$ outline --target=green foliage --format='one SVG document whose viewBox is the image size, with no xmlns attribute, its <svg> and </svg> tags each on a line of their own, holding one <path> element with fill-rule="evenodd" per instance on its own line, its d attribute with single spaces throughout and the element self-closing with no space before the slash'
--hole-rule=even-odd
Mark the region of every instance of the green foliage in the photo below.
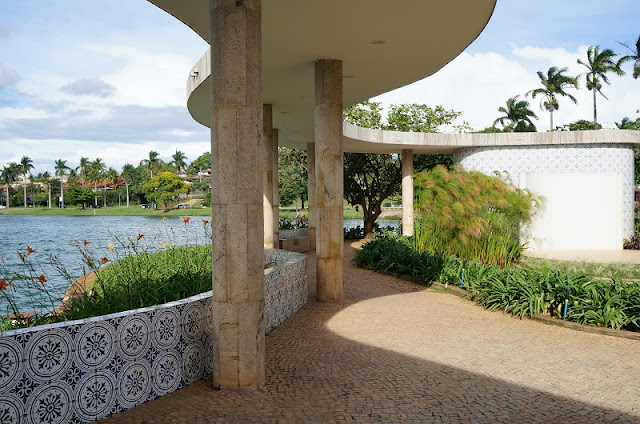
<svg viewBox="0 0 640 424">
<path fill-rule="evenodd" d="M 408 132 L 421 132 L 430 133 L 437 132 L 443 125 L 449 125 L 456 119 L 462 115 L 462 112 L 451 110 L 446 110 L 443 106 L 437 105 L 434 109 L 423 104 L 401 104 L 399 105 L 391 105 L 388 113 L 386 126 L 384 124 L 384 129 L 388 130 Z M 458 129 L 466 129 L 469 124 L 463 123 Z"/>
<path fill-rule="evenodd" d="M 495 120 L 493 124 L 494 128 L 498 124 L 503 125 L 503 132 L 535 132 L 536 128 L 530 118 L 538 118 L 531 109 L 529 102 L 525 100 L 518 100 L 518 94 L 516 96 L 507 100 L 506 107 L 502 106 L 499 107 L 498 111 L 504 114 Z"/>
<path fill-rule="evenodd" d="M 476 131 L 476 133 L 501 133 L 504 131 L 493 126 L 490 127 L 487 127 L 482 130 Z"/>
<path fill-rule="evenodd" d="M 619 67 L 624 63 L 628 61 L 633 62 L 633 70 L 632 75 L 634 79 L 638 79 L 640 76 L 640 36 L 639 36 L 634 46 L 632 47 L 625 43 L 619 43 L 623 46 L 629 50 L 630 54 L 620 58 L 617 64 Z"/>
<path fill-rule="evenodd" d="M 373 227 L 372 232 L 374 238 L 393 236 L 399 235 L 400 227 L 385 226 L 381 227 L 378 223 L 375 223 Z M 344 240 L 356 240 L 363 239 L 365 236 L 364 228 L 359 225 L 358 226 L 349 228 L 350 229 L 343 228 Z"/>
<path fill-rule="evenodd" d="M 487 263 L 494 263 L 505 266 L 518 258 L 524 247 L 520 242 L 519 233 L 530 221 L 539 204 L 539 199 L 527 190 L 520 189 L 495 177 L 488 176 L 478 172 L 468 172 L 458 167 L 448 170 L 443 166 L 438 166 L 431 171 L 418 174 L 414 181 L 415 189 L 418 200 L 415 207 L 416 247 L 418 251 L 447 256 L 454 255 L 466 259 L 474 259 Z"/>
<path fill-rule="evenodd" d="M 578 121 L 568 124 L 561 126 L 556 127 L 555 131 L 572 131 L 593 130 L 598 130 L 602 129 L 602 125 L 596 122 L 589 121 L 585 120 L 578 120 Z"/>
<path fill-rule="evenodd" d="M 205 152 L 192 162 L 187 169 L 189 175 L 196 175 L 200 171 L 207 169 L 211 169 L 212 165 L 211 154 L 210 152 Z"/>
<path fill-rule="evenodd" d="M 469 295 L 489 310 L 501 310 L 519 318 L 542 313 L 588 325 L 635 331 L 640 331 L 640 283 L 626 283 L 616 279 L 605 281 L 546 267 L 536 270 L 514 267 L 504 268 L 475 261 L 465 261 L 452 256 L 445 257 L 418 252 L 414 248 L 414 241 L 410 238 L 396 238 L 390 237 L 367 242 L 354 258 L 357 265 L 373 269 L 379 272 L 407 275 L 426 285 L 433 281 L 464 287 Z M 570 292 L 567 315 L 563 314 L 567 285 Z"/>
<path fill-rule="evenodd" d="M 600 50 L 600 45 L 596 46 L 590 46 L 587 51 L 587 62 L 577 59 L 577 63 L 584 66 L 588 70 L 581 75 L 585 75 L 586 85 L 587 89 L 593 92 L 593 122 L 597 123 L 597 109 L 596 94 L 599 93 L 606 99 L 606 97 L 602 91 L 602 82 L 610 85 L 607 75 L 610 71 L 620 76 L 625 74 L 620 67 L 621 62 L 614 62 L 613 59 L 618 55 L 610 49 Z"/>
<path fill-rule="evenodd" d="M 306 151 L 283 147 L 278 147 L 278 174 L 279 196 L 279 201 L 281 205 L 288 205 L 297 201 L 297 199 L 301 199 L 302 206 L 304 209 L 304 202 L 307 197 L 308 186 L 307 185 L 308 172 L 307 167 L 307 155 Z"/>
<path fill-rule="evenodd" d="M 550 112 L 550 130 L 553 130 L 553 112 L 559 109 L 558 96 L 567 97 L 577 104 L 577 99 L 572 95 L 566 92 L 565 88 L 571 87 L 578 88 L 578 82 L 577 77 L 566 76 L 567 68 L 558 68 L 553 66 L 548 69 L 546 76 L 542 71 L 538 71 L 537 74 L 543 87 L 529 91 L 527 94 L 534 98 L 539 95 L 543 97 L 539 106 Z"/>
<path fill-rule="evenodd" d="M 180 193 L 185 193 L 189 191 L 189 186 L 180 179 L 176 174 L 169 172 L 161 172 L 148 181 L 141 189 L 149 200 L 155 203 L 162 201 L 166 209 L 169 201 L 175 201 Z"/>
<path fill-rule="evenodd" d="M 372 129 L 381 129 L 383 126 L 381 111 L 381 103 L 368 100 L 346 108 L 343 112 L 343 119 L 347 122 L 360 127 Z"/>
</svg>

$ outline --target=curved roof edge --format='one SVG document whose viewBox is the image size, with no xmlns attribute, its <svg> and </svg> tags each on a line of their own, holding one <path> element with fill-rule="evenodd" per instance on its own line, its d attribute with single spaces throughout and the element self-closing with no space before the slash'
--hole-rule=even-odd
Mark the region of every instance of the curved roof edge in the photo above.
<svg viewBox="0 0 640 424">
<path fill-rule="evenodd" d="M 450 134 L 388 131 L 363 128 L 345 122 L 343 126 L 344 146 L 344 152 L 369 153 L 399 153 L 405 149 L 410 149 L 419 154 L 451 153 L 456 150 L 471 147 L 539 146 L 546 145 L 559 145 L 620 144 L 640 145 L 640 131 L 632 130 L 557 131 L 551 132 L 521 133 L 470 133 Z"/>
</svg>

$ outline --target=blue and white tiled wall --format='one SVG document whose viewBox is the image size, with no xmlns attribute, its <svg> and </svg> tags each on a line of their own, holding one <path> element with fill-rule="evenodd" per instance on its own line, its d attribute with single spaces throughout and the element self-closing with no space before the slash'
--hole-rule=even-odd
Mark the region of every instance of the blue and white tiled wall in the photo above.
<svg viewBox="0 0 640 424">
<path fill-rule="evenodd" d="M 520 172 L 577 173 L 616 173 L 622 175 L 623 183 L 623 233 L 625 237 L 633 234 L 634 198 L 634 158 L 632 146 L 623 144 L 581 144 L 575 145 L 509 146 L 466 148 L 458 150 L 454 153 L 454 161 L 468 170 L 474 170 L 490 175 L 495 171 L 508 174 L 512 182 L 517 186 L 519 182 L 519 176 Z"/>
<path fill-rule="evenodd" d="M 11 331 L 0 335 L 0 423 L 49 423 L 84 423 L 97 420 L 126 410 L 195 382 L 212 371 L 211 291 L 175 302 L 106 316 Z M 276 327 L 302 307 L 307 301 L 306 256 L 275 250 L 265 252 L 265 259 L 276 264 L 275 268 L 265 271 L 265 318 L 268 331 Z"/>
</svg>

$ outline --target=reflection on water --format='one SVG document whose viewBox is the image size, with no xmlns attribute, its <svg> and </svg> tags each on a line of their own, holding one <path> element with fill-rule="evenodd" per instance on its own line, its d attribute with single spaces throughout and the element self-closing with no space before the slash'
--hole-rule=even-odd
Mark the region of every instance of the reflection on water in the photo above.
<svg viewBox="0 0 640 424">
<path fill-rule="evenodd" d="M 36 264 L 48 264 L 50 255 L 55 255 L 66 268 L 70 276 L 74 279 L 83 275 L 83 258 L 79 249 L 85 240 L 89 242 L 87 248 L 91 249 L 95 257 L 106 256 L 109 244 L 120 245 L 116 238 L 126 243 L 128 237 L 135 241 L 140 233 L 145 237 L 141 240 L 150 251 L 158 249 L 163 242 L 167 244 L 203 244 L 205 239 L 202 219 L 211 220 L 206 217 L 192 217 L 188 225 L 184 223 L 180 217 L 169 217 L 165 220 L 161 217 L 137 216 L 80 216 L 76 217 L 62 216 L 0 216 L 0 257 L 4 258 L 5 275 L 0 275 L 0 278 L 8 277 L 15 272 L 26 273 L 26 268 L 20 260 L 17 251 L 25 252 L 28 246 L 36 250 L 29 258 Z M 56 305 L 62 298 L 69 282 L 46 266 L 42 267 L 36 266 L 35 270 L 37 274 L 46 272 L 48 280 L 45 284 Z M 22 311 L 43 310 L 38 305 L 43 299 L 30 299 L 23 295 L 16 297 Z M 6 314 L 6 302 L 0 301 L 0 314 Z M 48 299 L 44 303 L 52 305 Z"/>
<path fill-rule="evenodd" d="M 50 255 L 55 255 L 66 268 L 70 276 L 74 279 L 83 275 L 83 258 L 79 249 L 85 240 L 89 242 L 88 248 L 92 250 L 95 257 L 107 256 L 108 244 L 119 245 L 114 236 L 125 242 L 128 237 L 134 240 L 141 234 L 145 235 L 143 241 L 149 250 L 155 250 L 164 242 L 168 244 L 202 244 L 206 241 L 202 228 L 203 220 L 211 220 L 207 217 L 192 217 L 187 227 L 180 217 L 169 217 L 165 220 L 161 217 L 138 216 L 10 216 L 0 216 L 0 257 L 4 258 L 4 268 L 6 275 L 0 274 L 0 278 L 8 277 L 15 272 L 25 273 L 25 268 L 18 256 L 17 251 L 25 252 L 28 245 L 37 251 L 28 258 L 37 263 L 44 264 L 48 263 Z M 56 304 L 61 300 L 69 283 L 65 278 L 46 269 L 48 280 L 46 284 Z M 43 310 L 36 305 L 42 300 L 17 296 L 22 311 Z M 343 221 L 346 229 L 364 225 L 362 220 L 352 219 Z M 380 225 L 398 227 L 401 221 L 379 221 Z M 0 315 L 6 315 L 6 302 L 0 301 Z M 41 273 L 43 269 L 37 268 L 36 272 Z M 186 228 L 192 228 L 187 233 Z M 52 303 L 47 299 L 45 303 Z"/>
</svg>

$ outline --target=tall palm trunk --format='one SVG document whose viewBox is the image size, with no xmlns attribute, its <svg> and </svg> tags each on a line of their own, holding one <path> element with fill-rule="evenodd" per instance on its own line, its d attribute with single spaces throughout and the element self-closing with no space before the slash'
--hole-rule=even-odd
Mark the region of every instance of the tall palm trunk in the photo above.
<svg viewBox="0 0 640 424">
<path fill-rule="evenodd" d="M 61 208 L 64 208 L 64 192 L 63 183 L 61 180 L 61 189 L 60 204 Z"/>
<path fill-rule="evenodd" d="M 550 110 L 550 131 L 553 131 L 554 127 L 553 118 L 553 110 Z"/>
<path fill-rule="evenodd" d="M 128 182 L 125 181 L 126 189 L 126 207 L 129 208 L 129 195 Z"/>
<path fill-rule="evenodd" d="M 97 182 L 94 181 L 94 206 L 97 206 Z"/>
<path fill-rule="evenodd" d="M 106 184 L 105 184 L 103 192 L 104 193 L 104 197 L 103 206 L 105 207 L 107 206 L 106 201 Z"/>
<path fill-rule="evenodd" d="M 51 185 L 49 182 L 48 187 L 48 208 L 51 209 Z"/>
<path fill-rule="evenodd" d="M 6 207 L 8 208 L 10 207 L 9 202 L 9 184 L 7 181 L 6 194 Z"/>
<path fill-rule="evenodd" d="M 25 174 L 27 173 L 23 174 L 23 178 L 24 200 L 24 206 L 26 209 L 27 205 L 27 200 L 26 185 L 26 181 L 27 175 Z"/>
<path fill-rule="evenodd" d="M 596 88 L 594 88 L 593 91 L 593 109 L 594 123 L 597 123 L 597 117 L 596 98 Z"/>
</svg>

